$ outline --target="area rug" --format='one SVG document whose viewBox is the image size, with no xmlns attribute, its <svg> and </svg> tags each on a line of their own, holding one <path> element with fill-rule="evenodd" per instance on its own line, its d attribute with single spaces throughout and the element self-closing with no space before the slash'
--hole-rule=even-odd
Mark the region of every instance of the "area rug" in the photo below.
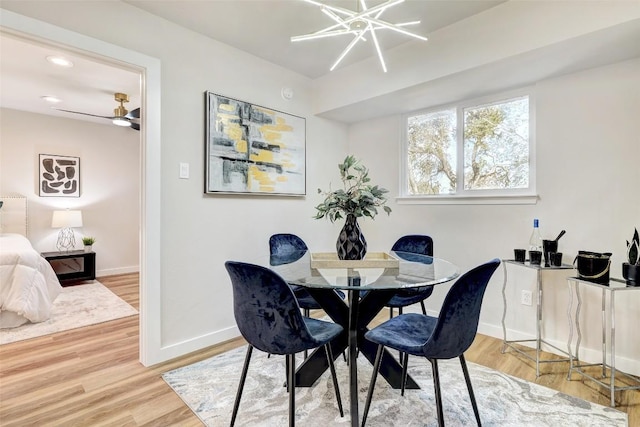
<svg viewBox="0 0 640 427">
<path fill-rule="evenodd" d="M 620 426 L 627 426 L 627 414 L 617 410 L 585 401 L 499 372 L 473 363 L 467 363 L 479 408 L 482 424 L 488 426 Z M 163 378 L 200 419 L 207 426 L 228 426 L 244 359 L 246 347 L 242 347 L 191 365 L 164 373 Z M 410 358 L 409 373 L 422 388 L 418 390 L 407 390 L 403 398 L 380 377 L 377 382 L 366 426 L 437 426 L 434 392 L 430 364 L 426 359 Z M 284 357 L 269 357 L 255 349 L 253 354 L 236 423 L 239 426 L 273 426 L 288 425 L 288 396 L 283 385 L 285 377 Z M 331 378 L 327 371 L 312 388 L 296 388 L 296 422 L 306 427 L 350 426 L 349 407 L 348 368 L 342 358 L 337 358 L 336 367 L 345 415 L 340 418 Z M 467 426 L 476 424 L 458 359 L 439 362 L 445 422 L 446 426 Z M 358 360 L 360 417 L 363 410 L 372 367 L 362 355 Z"/>
<path fill-rule="evenodd" d="M 0 345 L 28 339 L 112 320 L 137 314 L 137 310 L 116 295 L 98 281 L 87 284 L 65 287 L 54 302 L 50 319 L 44 322 L 36 323 L 28 323 L 16 328 L 0 330 Z"/>
</svg>

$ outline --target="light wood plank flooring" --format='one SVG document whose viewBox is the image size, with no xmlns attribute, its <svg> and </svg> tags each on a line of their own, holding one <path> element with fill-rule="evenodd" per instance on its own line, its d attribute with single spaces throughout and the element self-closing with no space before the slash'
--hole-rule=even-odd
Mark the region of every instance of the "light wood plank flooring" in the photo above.
<svg viewBox="0 0 640 427">
<path fill-rule="evenodd" d="M 0 346 L 0 423 L 3 427 L 22 426 L 201 426 L 200 421 L 160 377 L 163 372 L 196 362 L 244 344 L 240 338 L 149 368 L 143 367 L 138 361 L 138 315 L 30 340 Z M 512 354 L 500 354 L 501 340 L 478 334 L 472 347 L 466 354 L 467 360 L 591 401 L 607 405 L 609 400 L 605 390 L 587 381 L 577 380 L 570 382 L 566 380 L 567 365 L 563 363 L 548 364 L 543 366 L 543 375 L 536 379 L 533 364 L 527 360 Z M 135 307 L 139 308 L 138 275 L 131 274 L 98 278 L 102 283 Z M 640 426 L 640 391 L 624 391 L 618 397 L 618 409 L 629 413 L 629 426 Z"/>
</svg>

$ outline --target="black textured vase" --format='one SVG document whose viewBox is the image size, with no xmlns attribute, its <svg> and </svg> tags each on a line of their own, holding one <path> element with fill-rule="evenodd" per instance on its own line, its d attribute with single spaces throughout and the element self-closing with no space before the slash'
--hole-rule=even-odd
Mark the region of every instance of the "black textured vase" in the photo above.
<svg viewBox="0 0 640 427">
<path fill-rule="evenodd" d="M 357 222 L 357 218 L 352 214 L 348 214 L 344 225 L 340 233 L 336 245 L 337 253 L 339 260 L 360 260 L 364 258 L 367 250 L 367 244 L 365 239 Z"/>
</svg>

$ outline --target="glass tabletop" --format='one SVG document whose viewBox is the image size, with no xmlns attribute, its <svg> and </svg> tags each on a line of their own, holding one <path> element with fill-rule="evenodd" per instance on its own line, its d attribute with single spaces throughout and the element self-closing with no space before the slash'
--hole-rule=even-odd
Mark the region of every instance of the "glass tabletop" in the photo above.
<svg viewBox="0 0 640 427">
<path fill-rule="evenodd" d="M 395 265 L 386 267 L 377 267 L 374 262 L 367 266 L 347 267 L 340 266 L 338 261 L 335 266 L 325 266 L 318 268 L 312 267 L 312 254 L 306 251 L 288 253 L 285 257 L 271 257 L 268 267 L 280 274 L 288 283 L 301 286 L 315 288 L 351 289 L 364 290 L 414 288 L 423 286 L 440 284 L 451 281 L 459 276 L 459 268 L 452 263 L 443 259 L 410 253 L 392 251 L 387 253 L 398 260 Z"/>
</svg>

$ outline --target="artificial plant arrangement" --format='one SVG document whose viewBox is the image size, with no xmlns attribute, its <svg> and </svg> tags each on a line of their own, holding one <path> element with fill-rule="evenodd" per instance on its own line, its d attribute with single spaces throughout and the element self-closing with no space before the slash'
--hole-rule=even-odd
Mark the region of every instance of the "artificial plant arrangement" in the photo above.
<svg viewBox="0 0 640 427">
<path fill-rule="evenodd" d="M 634 233 L 631 241 L 627 241 L 627 258 L 628 262 L 624 262 L 622 266 L 623 272 L 623 276 L 628 283 L 633 284 L 639 284 L 640 278 L 640 237 L 637 229 L 634 229 Z"/>
<path fill-rule="evenodd" d="M 91 246 L 95 243 L 96 239 L 93 237 L 83 237 L 82 239 L 83 245 L 87 246 Z"/>
<path fill-rule="evenodd" d="M 370 184 L 369 170 L 363 165 L 354 156 L 350 155 L 345 158 L 343 163 L 338 165 L 344 189 L 324 191 L 318 188 L 318 193 L 325 196 L 324 201 L 316 206 L 317 213 L 315 219 L 327 218 L 332 222 L 350 214 L 357 218 L 365 216 L 373 219 L 378 213 L 377 207 L 382 207 L 387 214 L 391 214 L 391 208 L 386 205 L 387 200 L 384 195 L 389 192 L 384 188 Z"/>
<path fill-rule="evenodd" d="M 363 165 L 353 155 L 349 155 L 338 165 L 343 186 L 341 189 L 325 191 L 318 189 L 318 193 L 324 195 L 324 201 L 316 206 L 316 211 L 315 219 L 327 218 L 332 222 L 346 217 L 345 224 L 340 233 L 336 245 L 338 258 L 342 260 L 356 260 L 363 259 L 366 253 L 367 246 L 366 241 L 357 222 L 357 218 L 362 217 L 374 218 L 378 213 L 378 208 L 382 208 L 387 214 L 391 214 L 391 208 L 386 205 L 387 200 L 385 196 L 388 190 L 377 185 L 372 185 L 368 169 Z"/>
</svg>

